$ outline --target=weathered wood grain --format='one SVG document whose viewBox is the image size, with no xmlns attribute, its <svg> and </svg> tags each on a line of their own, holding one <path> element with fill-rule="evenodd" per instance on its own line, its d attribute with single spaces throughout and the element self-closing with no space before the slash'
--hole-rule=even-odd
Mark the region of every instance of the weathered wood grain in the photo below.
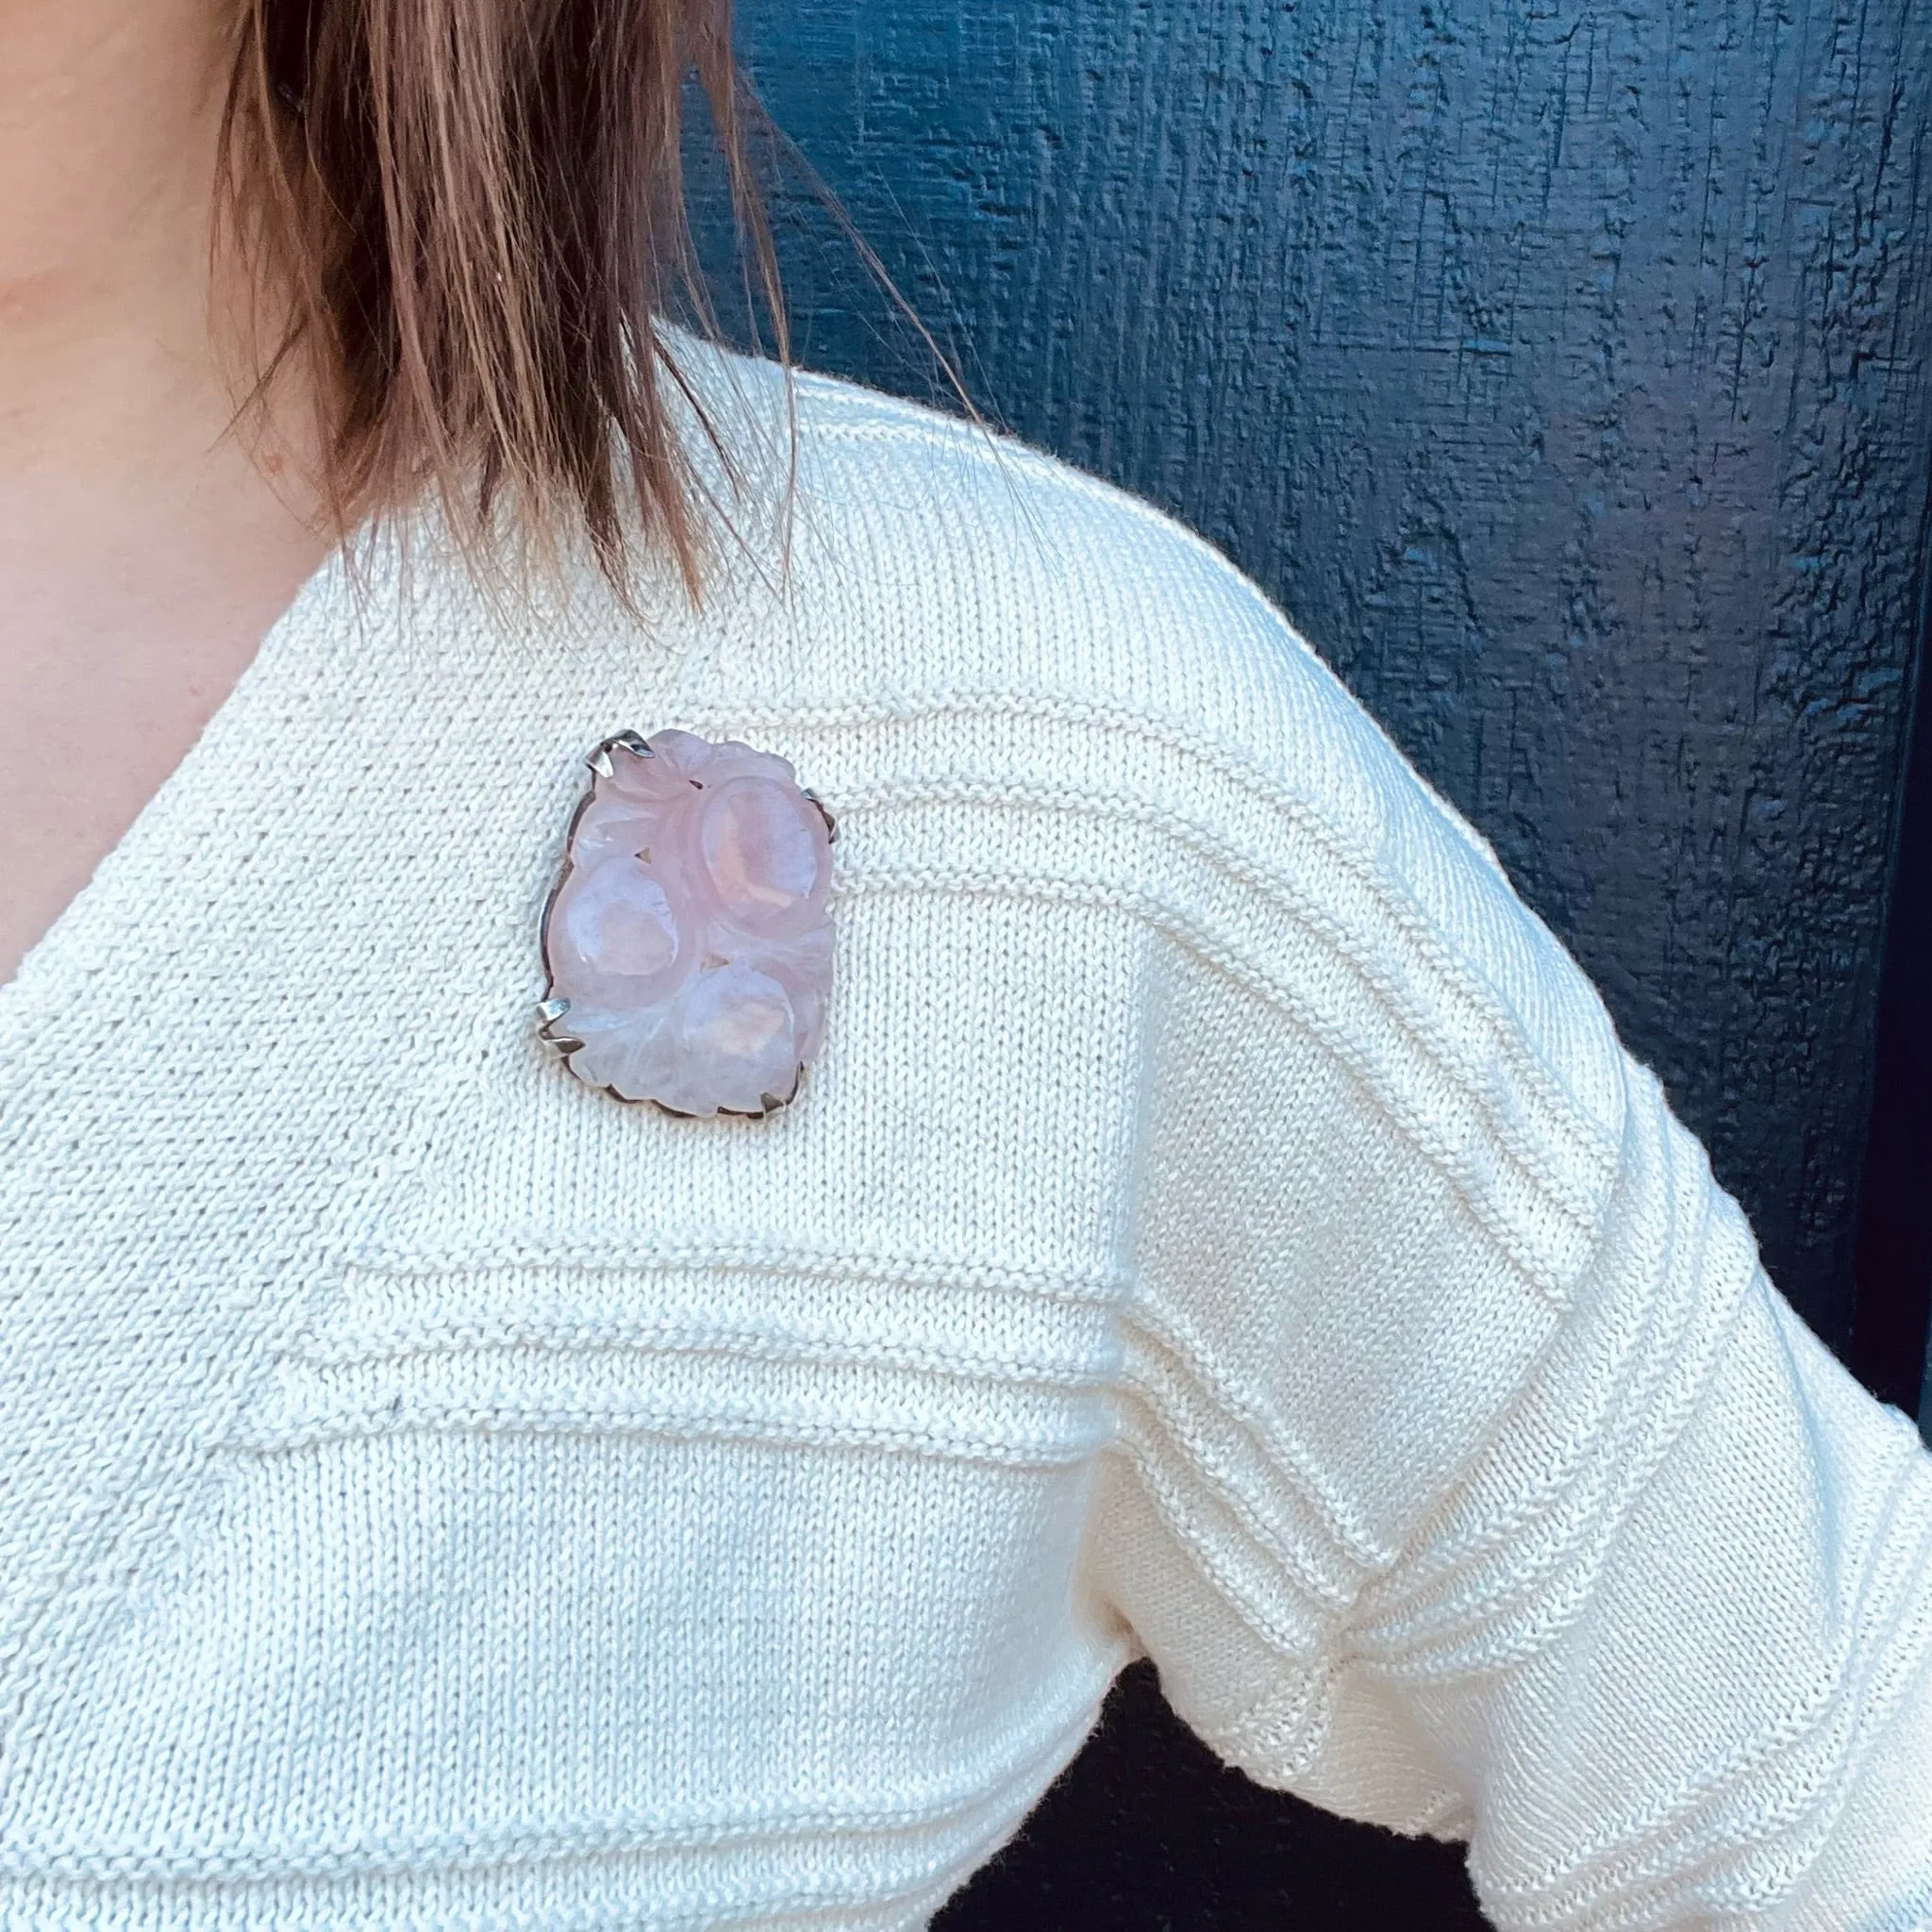
<svg viewBox="0 0 1932 1932">
<path fill-rule="evenodd" d="M 1163 504 L 1220 543 L 1278 600 L 1427 774 L 1494 841 L 1523 890 L 1596 976 L 1629 1044 L 1655 1067 L 1753 1216 L 1776 1277 L 1828 1341 L 1843 1343 L 1874 991 L 1932 449 L 1932 29 L 1924 0 L 742 0 L 742 34 L 769 104 L 964 367 L 977 402 L 1019 433 Z M 917 345 L 803 194 L 784 194 L 785 255 L 806 360 L 924 396 L 936 388 Z"/>
</svg>

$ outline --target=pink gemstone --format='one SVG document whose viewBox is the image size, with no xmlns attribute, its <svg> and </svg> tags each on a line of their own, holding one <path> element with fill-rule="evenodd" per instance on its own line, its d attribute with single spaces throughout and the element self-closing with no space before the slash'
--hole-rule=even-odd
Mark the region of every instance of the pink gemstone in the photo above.
<svg viewBox="0 0 1932 1932">
<path fill-rule="evenodd" d="M 666 728 L 645 741 L 612 740 L 602 749 L 611 771 L 598 774 L 571 831 L 563 876 L 544 918 L 542 944 L 552 1003 L 545 1030 L 578 1077 L 627 1100 L 651 1100 L 682 1114 L 760 1113 L 788 1099 L 822 1043 L 832 966 L 830 820 L 799 788 L 789 761 L 728 739 L 715 745 L 692 733 Z"/>
<path fill-rule="evenodd" d="M 803 794 L 759 776 L 738 777 L 712 791 L 700 815 L 697 842 L 708 878 L 725 915 L 745 930 L 774 935 L 799 933 L 816 924 L 822 913 L 829 870 L 821 861 L 824 822 Z"/>
</svg>

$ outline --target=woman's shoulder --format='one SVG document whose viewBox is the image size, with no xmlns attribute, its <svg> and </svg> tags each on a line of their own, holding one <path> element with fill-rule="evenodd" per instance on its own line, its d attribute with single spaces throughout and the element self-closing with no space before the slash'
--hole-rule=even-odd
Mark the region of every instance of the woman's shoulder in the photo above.
<svg viewBox="0 0 1932 1932">
<path fill-rule="evenodd" d="M 1090 733 L 1159 745 L 1192 768 L 1194 807 L 1245 818 L 1265 799 L 1319 834 L 1414 874 L 1441 871 L 1441 847 L 1500 872 L 1492 849 L 1407 761 L 1285 610 L 1213 543 L 1158 507 L 1049 454 L 984 425 L 836 377 L 803 372 L 795 377 L 799 495 L 792 559 L 798 612 L 832 675 L 876 691 L 979 700 L 989 711 L 1051 710 Z"/>
<path fill-rule="evenodd" d="M 769 688 L 805 709 L 841 704 L 965 705 L 996 714 L 1058 715 L 1078 734 L 1158 742 L 1259 790 L 1288 792 L 1340 826 L 1375 837 L 1415 794 L 1416 775 L 1283 609 L 1212 543 L 1152 503 L 988 425 L 830 375 L 798 370 L 788 390 L 774 365 L 733 358 L 737 399 L 726 433 L 748 422 L 790 488 L 782 572 L 758 574 L 759 595 L 782 578 L 782 634 L 768 632 L 759 648 Z"/>
</svg>

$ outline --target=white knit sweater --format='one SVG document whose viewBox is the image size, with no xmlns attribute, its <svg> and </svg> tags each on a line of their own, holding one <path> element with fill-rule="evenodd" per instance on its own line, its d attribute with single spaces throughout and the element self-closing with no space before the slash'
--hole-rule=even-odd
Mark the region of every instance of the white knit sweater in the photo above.
<svg viewBox="0 0 1932 1932">
<path fill-rule="evenodd" d="M 1257 1779 L 1400 1829 L 1466 1837 L 1486 1909 L 1505 1928 L 1740 1927 L 1877 1932 L 1932 1924 L 1932 1466 L 1904 1418 L 1863 1396 L 1766 1282 L 1743 1221 L 1564 951 L 1277 612 L 1208 547 L 1141 505 L 1040 457 L 841 383 L 800 381 L 802 507 L 782 579 L 758 521 L 696 616 L 663 590 L 637 625 L 588 582 L 544 615 L 489 607 L 433 548 L 311 583 L 188 758 L 0 1000 L 0 1924 L 11 1929 L 913 1927 L 1004 1840 L 1079 1746 L 1116 1672 L 1142 1652 L 1199 1735 Z M 674 724 L 779 749 L 836 814 L 836 980 L 825 1051 L 793 1107 L 762 1121 L 679 1119 L 588 1091 L 536 1041 L 537 921 L 597 740 Z M 735 364 L 745 424 L 771 416 L 770 373 Z"/>
</svg>

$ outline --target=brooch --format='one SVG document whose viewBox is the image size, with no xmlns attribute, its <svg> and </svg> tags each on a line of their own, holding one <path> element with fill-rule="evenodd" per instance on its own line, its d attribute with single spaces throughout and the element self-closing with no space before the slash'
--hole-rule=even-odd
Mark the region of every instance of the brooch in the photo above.
<svg viewBox="0 0 1932 1932">
<path fill-rule="evenodd" d="M 717 743 L 676 728 L 645 739 L 627 731 L 606 740 L 587 758 L 593 778 L 569 826 L 562 872 L 543 909 L 540 942 L 548 983 L 538 1011 L 541 1033 L 580 1080 L 627 1102 L 648 1101 L 677 1116 L 763 1115 L 790 1102 L 823 1041 L 834 941 L 827 904 L 834 821 L 784 758 L 729 739 Z"/>
</svg>

